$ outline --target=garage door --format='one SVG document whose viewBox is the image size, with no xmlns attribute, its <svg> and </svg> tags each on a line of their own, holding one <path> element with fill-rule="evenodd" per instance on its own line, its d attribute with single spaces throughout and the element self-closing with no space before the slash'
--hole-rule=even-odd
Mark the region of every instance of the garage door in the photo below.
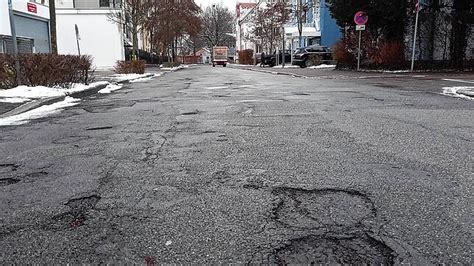
<svg viewBox="0 0 474 266">
<path fill-rule="evenodd" d="M 14 17 L 17 34 L 18 36 L 32 38 L 34 41 L 35 51 L 38 53 L 50 53 L 50 43 L 48 22 L 44 21 L 22 16 L 15 14 Z"/>
</svg>

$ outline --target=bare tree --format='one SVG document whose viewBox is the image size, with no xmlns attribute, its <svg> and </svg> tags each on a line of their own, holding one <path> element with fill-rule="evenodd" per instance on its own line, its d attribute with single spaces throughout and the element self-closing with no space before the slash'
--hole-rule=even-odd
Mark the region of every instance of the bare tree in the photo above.
<svg viewBox="0 0 474 266">
<path fill-rule="evenodd" d="M 215 46 L 225 45 L 229 46 L 233 43 L 235 39 L 232 35 L 234 32 L 234 21 L 235 19 L 233 15 L 228 9 L 223 7 L 219 5 L 214 5 L 214 6 L 206 8 L 202 16 L 202 29 L 201 36 L 203 40 L 211 50 Z"/>
<path fill-rule="evenodd" d="M 297 3 L 295 8 L 294 9 L 294 18 L 296 21 L 298 29 L 298 40 L 299 44 L 297 45 L 301 45 L 302 39 L 302 35 L 304 24 L 306 23 L 307 19 L 307 13 L 312 10 L 311 9 L 313 6 L 313 1 L 308 1 L 303 4 L 303 0 L 297 0 Z"/>
<path fill-rule="evenodd" d="M 133 47 L 133 52 L 134 56 L 138 56 L 138 36 L 143 27 L 142 27 L 147 19 L 148 18 L 149 8 L 152 2 L 149 0 L 122 0 L 122 4 L 120 12 L 111 11 L 108 16 L 109 19 L 131 31 Z"/>
<path fill-rule="evenodd" d="M 289 19 L 289 10 L 288 6 L 282 0 L 270 7 L 264 8 L 260 8 L 255 12 L 254 16 L 253 31 L 253 35 L 261 40 L 262 46 L 266 48 L 271 53 L 282 39 L 282 30 L 283 26 Z"/>
<path fill-rule="evenodd" d="M 149 12 L 148 17 L 143 27 L 153 36 L 152 41 L 157 47 L 161 47 L 162 55 L 169 57 L 169 61 L 173 61 L 178 53 L 178 45 L 183 51 L 183 44 L 189 39 L 196 41 L 199 35 L 202 23 L 199 15 L 201 11 L 194 1 L 190 0 L 150 0 Z"/>
</svg>

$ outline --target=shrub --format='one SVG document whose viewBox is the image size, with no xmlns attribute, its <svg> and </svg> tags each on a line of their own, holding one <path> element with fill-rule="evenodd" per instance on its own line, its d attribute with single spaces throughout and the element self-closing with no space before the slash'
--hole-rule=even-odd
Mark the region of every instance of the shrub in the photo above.
<svg viewBox="0 0 474 266">
<path fill-rule="evenodd" d="M 310 55 L 307 60 L 308 60 L 309 64 L 309 65 L 314 66 L 315 66 L 319 65 L 323 63 L 323 57 L 319 55 L 313 55 L 315 54 L 311 55 Z"/>
<path fill-rule="evenodd" d="M 119 74 L 129 74 L 133 73 L 138 74 L 143 74 L 145 71 L 145 61 L 143 60 L 133 60 L 129 61 L 117 61 L 116 65 L 114 68 L 114 72 L 118 73 Z"/>
<path fill-rule="evenodd" d="M 247 49 L 245 50 L 239 51 L 239 64 L 249 65 L 253 65 L 254 61 L 253 57 L 254 51 L 251 49 Z"/>
<path fill-rule="evenodd" d="M 333 48 L 332 55 L 333 55 L 333 59 L 337 61 L 338 64 L 345 65 L 349 65 L 353 64 L 356 60 L 356 58 L 354 54 L 349 51 L 349 48 L 347 43 L 343 41 L 339 41 Z"/>
<path fill-rule="evenodd" d="M 163 63 L 162 67 L 167 68 L 171 68 L 180 66 L 182 64 L 179 62 L 167 62 Z"/>
<path fill-rule="evenodd" d="M 381 44 L 380 49 L 378 53 L 375 58 L 376 58 L 376 63 L 381 66 L 385 67 L 394 68 L 400 68 L 405 66 L 405 50 L 404 43 L 400 41 L 394 41 L 390 42 L 385 42 Z"/>
<path fill-rule="evenodd" d="M 46 54 L 22 54 L 18 55 L 20 66 L 19 74 L 15 69 L 15 56 L 7 54 L 0 54 L 0 84 L 0 88 L 4 89 L 11 88 L 17 85 L 16 80 L 18 74 L 22 85 L 31 86 L 45 86 L 52 87 L 56 86 L 67 87 L 74 83 L 89 83 L 92 79 L 92 58 L 88 56 L 62 55 Z"/>
</svg>

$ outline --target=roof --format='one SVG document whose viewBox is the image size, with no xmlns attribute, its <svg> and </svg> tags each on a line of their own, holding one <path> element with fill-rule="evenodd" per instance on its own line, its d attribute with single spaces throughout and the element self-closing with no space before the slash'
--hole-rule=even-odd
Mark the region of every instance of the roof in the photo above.
<svg viewBox="0 0 474 266">
<path fill-rule="evenodd" d="M 248 9 L 256 7 L 257 4 L 255 3 L 239 3 L 238 5 L 243 9 Z"/>
</svg>

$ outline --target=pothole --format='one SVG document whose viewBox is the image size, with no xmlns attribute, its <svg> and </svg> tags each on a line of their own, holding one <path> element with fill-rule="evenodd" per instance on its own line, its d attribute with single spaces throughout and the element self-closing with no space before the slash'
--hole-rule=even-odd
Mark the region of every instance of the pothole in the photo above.
<svg viewBox="0 0 474 266">
<path fill-rule="evenodd" d="M 53 144 L 63 144 L 76 143 L 87 140 L 91 138 L 90 136 L 70 136 L 62 138 L 52 141 Z"/>
<path fill-rule="evenodd" d="M 288 227 L 304 229 L 318 229 L 320 228 L 330 230 L 343 229 L 361 225 L 365 223 L 372 223 L 376 215 L 376 211 L 373 202 L 364 194 L 354 190 L 332 189 L 334 188 L 323 189 L 307 190 L 295 188 L 276 188 L 272 192 L 280 198 L 273 210 L 274 219 L 278 222 Z"/>
<path fill-rule="evenodd" d="M 48 173 L 44 171 L 39 171 L 41 172 L 35 172 L 26 174 L 24 177 L 27 178 L 35 178 L 42 177 L 48 175 Z"/>
<path fill-rule="evenodd" d="M 197 110 L 193 111 L 181 113 L 181 115 L 185 116 L 192 115 L 196 115 L 200 113 L 198 112 L 200 111 Z"/>
<path fill-rule="evenodd" d="M 20 181 L 19 179 L 11 178 L 0 178 L 0 187 L 2 186 L 6 186 L 14 184 L 19 182 Z"/>
<path fill-rule="evenodd" d="M 114 127 L 110 126 L 105 126 L 101 127 L 97 127 L 89 128 L 85 129 L 88 131 L 95 131 L 102 130 L 111 129 Z"/>
<path fill-rule="evenodd" d="M 87 219 L 86 214 L 88 210 L 93 209 L 100 199 L 100 196 L 96 195 L 92 195 L 90 196 L 82 197 L 69 200 L 65 205 L 69 207 L 70 211 L 56 215 L 52 219 L 52 223 L 45 224 L 45 229 L 52 230 L 58 230 L 70 228 L 76 228 L 82 226 Z"/>
<path fill-rule="evenodd" d="M 9 164 L 0 164 L 0 173 L 8 172 L 12 172 L 17 171 L 17 169 L 21 166 L 17 164 L 13 164 L 7 163 Z"/>
<path fill-rule="evenodd" d="M 82 211 L 86 210 L 91 209 L 95 206 L 100 199 L 100 196 L 96 195 L 90 195 L 92 196 L 83 197 L 69 200 L 65 205 L 69 207 L 73 210 Z"/>
<path fill-rule="evenodd" d="M 304 237 L 291 240 L 285 246 L 274 251 L 274 257 L 275 263 L 282 265 L 291 264 L 303 264 L 307 265 L 320 264 L 381 265 L 390 265 L 394 264 L 395 253 L 392 249 L 382 242 L 375 239 L 367 235 L 349 236 L 342 237 L 332 236 L 320 236 L 310 235 Z"/>
</svg>

